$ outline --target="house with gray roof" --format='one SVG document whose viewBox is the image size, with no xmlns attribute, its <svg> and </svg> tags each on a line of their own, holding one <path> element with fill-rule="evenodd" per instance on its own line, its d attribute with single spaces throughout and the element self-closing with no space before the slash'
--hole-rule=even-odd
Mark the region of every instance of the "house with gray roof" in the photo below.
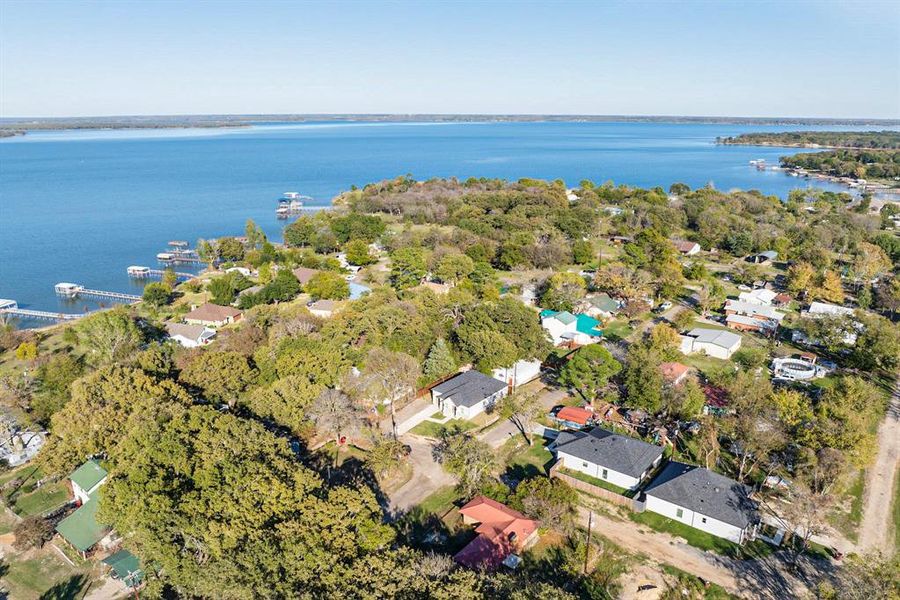
<svg viewBox="0 0 900 600">
<path fill-rule="evenodd" d="M 432 401 L 444 415 L 453 418 L 469 419 L 483 412 L 491 407 L 508 393 L 508 385 L 504 382 L 476 371 L 471 370 L 459 374 L 439 384 L 431 389 Z"/>
<path fill-rule="evenodd" d="M 757 505 L 750 497 L 750 489 L 741 483 L 702 467 L 673 461 L 668 463 L 644 490 L 646 498 L 645 509 L 710 534 L 741 544 L 754 537 L 759 520 Z"/>
<path fill-rule="evenodd" d="M 615 433 L 597 426 L 589 432 L 577 431 L 564 431 L 560 433 L 552 448 L 557 458 L 557 464 L 567 469 L 577 471 L 610 483 L 618 487 L 630 490 L 636 489 L 661 462 L 663 454 L 663 448 L 640 440 Z"/>
<path fill-rule="evenodd" d="M 680 349 L 683 354 L 690 354 L 703 352 L 710 356 L 722 359 L 728 359 L 741 347 L 742 337 L 730 331 L 706 328 L 696 328 L 680 337 Z"/>
</svg>

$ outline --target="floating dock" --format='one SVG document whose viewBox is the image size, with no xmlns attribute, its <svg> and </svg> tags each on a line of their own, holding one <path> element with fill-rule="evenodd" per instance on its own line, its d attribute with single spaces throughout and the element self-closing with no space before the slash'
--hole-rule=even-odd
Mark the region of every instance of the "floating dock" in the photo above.
<svg viewBox="0 0 900 600">
<path fill-rule="evenodd" d="M 158 253 L 156 257 L 159 262 L 170 264 L 180 263 L 189 264 L 206 264 L 193 251 L 174 251 L 172 252 L 164 252 Z"/>
<path fill-rule="evenodd" d="M 133 278 L 162 278 L 168 270 L 154 269 L 144 266 L 131 266 L 127 268 L 127 274 Z M 195 278 L 196 275 L 189 273 L 172 271 L 179 280 L 189 280 Z"/>
<path fill-rule="evenodd" d="M 0 314 L 18 317 L 60 321 L 76 320 L 84 315 L 79 314 L 75 314 L 44 311 L 25 309 L 19 308 L 16 300 L 4 299 L 0 299 Z"/>
<path fill-rule="evenodd" d="M 109 299 L 132 303 L 141 301 L 143 297 L 135 295 L 109 291 L 88 289 L 79 284 L 64 282 L 56 284 L 55 288 L 56 294 L 69 298 L 75 298 L 83 296 L 104 299 Z"/>
</svg>

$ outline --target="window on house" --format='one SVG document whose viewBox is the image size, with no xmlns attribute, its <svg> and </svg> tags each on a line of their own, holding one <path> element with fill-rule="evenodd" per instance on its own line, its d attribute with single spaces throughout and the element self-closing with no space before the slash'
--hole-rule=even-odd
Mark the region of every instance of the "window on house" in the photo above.
<svg viewBox="0 0 900 600">
<path fill-rule="evenodd" d="M 707 520 L 704 516 L 701 520 L 704 525 L 707 521 Z"/>
<path fill-rule="evenodd" d="M 608 477 L 608 471 L 607 469 L 603 469 L 602 473 L 602 477 L 603 479 L 607 479 Z"/>
<path fill-rule="evenodd" d="M 588 466 L 586 462 L 582 462 L 582 467 L 586 468 Z"/>
<path fill-rule="evenodd" d="M 676 510 L 676 517 L 680 519 L 681 518 L 683 518 L 683 509 L 680 509 L 680 508 Z"/>
</svg>

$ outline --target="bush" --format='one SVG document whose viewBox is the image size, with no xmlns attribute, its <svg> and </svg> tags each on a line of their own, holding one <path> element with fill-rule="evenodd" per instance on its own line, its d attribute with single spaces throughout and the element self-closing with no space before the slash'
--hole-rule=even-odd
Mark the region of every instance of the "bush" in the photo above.
<svg viewBox="0 0 900 600">
<path fill-rule="evenodd" d="M 14 529 L 15 540 L 13 546 L 18 550 L 26 550 L 32 548 L 40 548 L 48 541 L 52 538 L 54 529 L 50 523 L 42 518 L 37 516 L 29 516 L 18 523 Z"/>
</svg>

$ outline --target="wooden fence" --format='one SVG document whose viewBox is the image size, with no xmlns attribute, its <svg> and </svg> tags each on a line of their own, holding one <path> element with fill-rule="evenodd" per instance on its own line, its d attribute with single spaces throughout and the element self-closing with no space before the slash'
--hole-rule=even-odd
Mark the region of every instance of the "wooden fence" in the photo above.
<svg viewBox="0 0 900 600">
<path fill-rule="evenodd" d="M 634 503 L 633 499 L 614 492 L 586 482 L 562 472 L 559 460 L 551 468 L 549 474 L 551 478 L 556 478 L 565 482 L 572 487 L 578 490 L 618 505 L 623 506 L 630 510 L 634 510 Z"/>
</svg>

